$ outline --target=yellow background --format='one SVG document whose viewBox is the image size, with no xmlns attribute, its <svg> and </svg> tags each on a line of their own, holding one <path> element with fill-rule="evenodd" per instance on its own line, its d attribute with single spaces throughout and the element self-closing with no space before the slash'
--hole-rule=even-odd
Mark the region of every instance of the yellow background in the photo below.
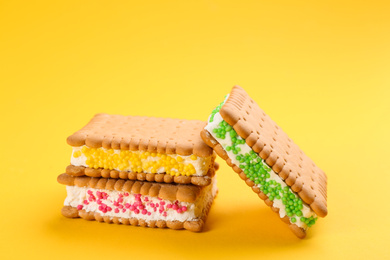
<svg viewBox="0 0 390 260">
<path fill-rule="evenodd" d="M 384 259 L 390 257 L 389 192 L 390 180 L 388 168 L 389 159 L 390 65 L 390 4 L 386 1 L 236 1 L 203 1 L 0 1 L 0 54 L 1 122 L 0 259 L 40 259 L 145 259 L 261 258 L 284 259 Z M 318 221 L 305 240 L 298 240 L 269 208 L 250 190 L 222 160 L 218 178 L 220 192 L 212 207 L 204 233 L 141 228 L 67 219 L 60 214 L 66 189 L 55 181 L 69 163 L 71 148 L 65 143 L 66 137 L 84 125 L 97 112 L 206 120 L 209 114 L 235 84 L 242 85 L 252 97 L 328 175 L 328 216 Z"/>
</svg>

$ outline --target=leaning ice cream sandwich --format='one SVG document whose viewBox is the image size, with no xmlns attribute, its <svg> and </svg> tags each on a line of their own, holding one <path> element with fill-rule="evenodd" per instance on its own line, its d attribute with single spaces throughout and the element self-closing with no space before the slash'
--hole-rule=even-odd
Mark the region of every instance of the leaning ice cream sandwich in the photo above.
<svg viewBox="0 0 390 260">
<path fill-rule="evenodd" d="M 215 156 L 212 149 L 203 142 L 199 134 L 206 124 L 205 122 L 196 120 L 184 120 L 165 118 L 97 114 L 86 126 L 67 138 L 68 144 L 72 146 L 73 150 L 71 158 L 71 164 L 66 168 L 66 173 L 73 176 L 82 176 L 129 179 L 133 180 L 163 182 L 168 183 L 191 184 L 199 186 L 205 186 L 210 184 L 214 173 L 214 164 Z"/>
<path fill-rule="evenodd" d="M 126 180 L 121 179 L 99 178 L 84 176 L 75 177 L 65 173 L 58 176 L 57 180 L 61 184 L 66 185 L 67 195 L 62 212 L 63 215 L 70 218 L 75 218 L 80 217 L 87 220 L 95 220 L 103 222 L 139 226 L 178 229 L 186 229 L 192 231 L 201 231 L 210 208 L 217 191 L 214 178 L 209 186 L 200 186 L 181 184 L 172 184 Z"/>
<path fill-rule="evenodd" d="M 307 156 L 303 152 L 287 135 L 255 102 L 241 87 L 235 86 L 231 92 L 219 106 L 214 109 L 208 120 L 208 124 L 201 134 L 204 141 L 215 150 L 217 154 L 225 160 L 267 205 L 271 207 L 299 238 L 305 237 L 308 228 L 315 224 L 318 216 L 323 217 L 327 216 L 327 178 L 324 172 Z"/>
</svg>

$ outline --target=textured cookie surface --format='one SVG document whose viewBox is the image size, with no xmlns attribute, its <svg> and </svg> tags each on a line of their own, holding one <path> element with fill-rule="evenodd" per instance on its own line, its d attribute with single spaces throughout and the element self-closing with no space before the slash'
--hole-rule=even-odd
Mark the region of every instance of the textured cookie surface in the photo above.
<svg viewBox="0 0 390 260">
<path fill-rule="evenodd" d="M 287 135 L 253 100 L 241 87 L 235 86 L 219 112 L 224 120 L 235 129 L 238 135 L 245 139 L 246 143 L 280 176 L 291 189 L 299 195 L 301 199 L 311 207 L 316 214 L 322 217 L 327 216 L 327 178 L 325 174 Z M 215 150 L 220 155 L 221 151 Z"/>
<path fill-rule="evenodd" d="M 97 114 L 85 127 L 68 137 L 67 141 L 69 145 L 76 147 L 86 145 L 92 148 L 121 149 L 121 150 L 144 151 L 171 154 L 188 155 L 195 154 L 196 156 L 205 157 L 212 155 L 212 149 L 205 144 L 200 137 L 199 134 L 206 124 L 205 122 L 196 120 L 185 120 L 166 118 L 115 115 L 101 114 Z"/>
<path fill-rule="evenodd" d="M 184 185 L 160 183 L 128 180 L 119 179 L 101 178 L 82 176 L 75 177 L 65 173 L 58 176 L 57 179 L 58 183 L 69 186 L 87 187 L 91 188 L 121 191 L 133 194 L 140 194 L 146 196 L 157 197 L 168 200 L 177 200 L 183 202 L 187 202 L 191 203 L 195 202 L 204 187 L 192 185 Z"/>
<path fill-rule="evenodd" d="M 215 174 L 215 172 L 219 167 L 218 163 L 214 162 L 214 167 L 211 168 L 206 176 L 174 176 L 167 174 L 141 173 L 102 169 L 100 168 L 96 169 L 79 166 L 69 165 L 66 169 L 66 174 L 77 177 L 78 176 L 86 176 L 99 178 L 100 177 L 107 178 L 137 180 L 142 181 L 155 182 L 162 183 L 160 182 L 169 183 L 188 184 L 192 184 L 198 186 L 206 186 L 210 184 L 212 178 Z"/>
</svg>

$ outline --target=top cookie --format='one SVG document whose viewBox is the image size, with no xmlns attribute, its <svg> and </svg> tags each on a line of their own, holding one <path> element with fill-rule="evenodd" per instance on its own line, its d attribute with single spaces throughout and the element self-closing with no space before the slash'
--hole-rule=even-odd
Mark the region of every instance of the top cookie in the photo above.
<svg viewBox="0 0 390 260">
<path fill-rule="evenodd" d="M 292 190 L 298 194 L 301 199 L 311 207 L 316 214 L 322 217 L 327 215 L 326 187 L 327 183 L 327 178 L 325 174 L 288 136 L 257 104 L 241 87 L 235 86 L 219 112 L 222 117 L 245 141 L 266 163 L 275 172 L 279 175 Z"/>
<path fill-rule="evenodd" d="M 210 157 L 214 151 L 204 143 L 200 137 L 199 134 L 206 124 L 205 122 L 196 120 L 183 120 L 167 118 L 160 118 L 150 117 L 97 114 L 87 125 L 67 138 L 67 143 L 72 146 L 77 147 L 86 145 L 92 148 L 98 148 L 115 149 L 137 151 L 147 151 L 153 153 L 175 154 L 187 156 L 193 154 L 200 157 Z"/>
</svg>

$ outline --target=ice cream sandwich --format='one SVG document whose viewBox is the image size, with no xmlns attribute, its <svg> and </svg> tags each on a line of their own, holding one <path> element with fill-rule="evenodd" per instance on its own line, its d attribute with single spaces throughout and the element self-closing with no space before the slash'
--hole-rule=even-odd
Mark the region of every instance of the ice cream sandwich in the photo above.
<svg viewBox="0 0 390 260">
<path fill-rule="evenodd" d="M 117 178 L 134 180 L 164 182 L 169 183 L 192 184 L 200 186 L 210 185 L 211 181 L 215 156 L 212 149 L 203 142 L 199 134 L 206 124 L 205 122 L 196 120 L 185 120 L 165 118 L 97 114 L 86 126 L 67 138 L 67 143 L 73 147 L 70 165 L 66 168 L 66 173 L 73 176 L 80 176 L 84 175 L 92 177 Z"/>
<path fill-rule="evenodd" d="M 272 210 L 277 213 L 282 220 L 287 223 L 296 236 L 304 238 L 308 228 L 314 225 L 318 217 L 325 217 L 327 213 L 327 178 L 325 174 L 288 136 L 257 104 L 241 87 L 235 86 L 231 92 L 219 106 L 214 109 L 209 117 L 207 125 L 201 134 L 204 141 L 215 150 L 218 155 L 225 160 L 233 169 Z"/>
<path fill-rule="evenodd" d="M 80 217 L 87 220 L 96 220 L 100 222 L 112 223 L 148 227 L 152 227 L 178 229 L 185 229 L 196 232 L 202 231 L 204 224 L 212 203 L 217 192 L 215 177 L 213 177 L 210 185 L 204 186 L 197 186 L 190 184 L 173 184 L 106 178 L 98 178 L 86 176 L 81 176 L 75 177 L 65 173 L 58 176 L 57 181 L 61 184 L 66 185 L 67 195 L 62 210 L 62 214 L 69 218 L 75 218 Z"/>
</svg>

